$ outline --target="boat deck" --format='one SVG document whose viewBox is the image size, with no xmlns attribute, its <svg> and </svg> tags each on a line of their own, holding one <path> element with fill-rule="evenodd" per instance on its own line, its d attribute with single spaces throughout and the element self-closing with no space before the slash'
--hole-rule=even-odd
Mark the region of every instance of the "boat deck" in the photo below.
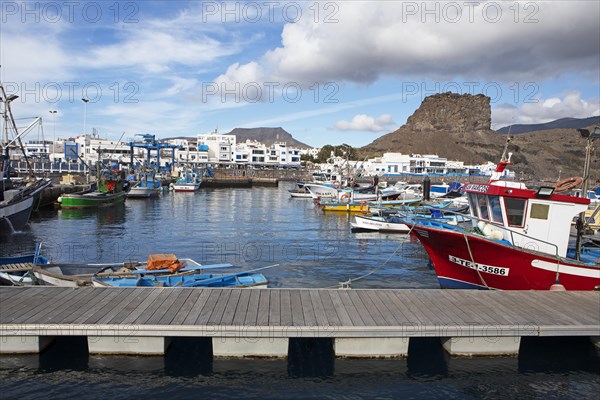
<svg viewBox="0 0 600 400">
<path fill-rule="evenodd" d="M 446 290 L 334 289 L 282 289 L 114 288 L 0 287 L 0 353 L 39 352 L 56 336 L 88 336 L 89 352 L 97 353 L 164 354 L 171 339 L 178 337 L 211 337 L 214 356 L 286 356 L 289 340 L 297 338 L 331 338 L 337 356 L 394 357 L 406 355 L 410 337 L 439 337 L 450 354 L 518 354 L 520 338 L 524 336 L 588 336 L 598 345 L 600 334 L 600 292 L 496 291 Z"/>
</svg>

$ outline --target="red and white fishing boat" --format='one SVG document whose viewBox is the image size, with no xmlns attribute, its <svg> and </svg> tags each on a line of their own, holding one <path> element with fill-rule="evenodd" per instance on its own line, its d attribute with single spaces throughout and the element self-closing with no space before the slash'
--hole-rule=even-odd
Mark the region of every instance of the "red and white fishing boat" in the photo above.
<svg viewBox="0 0 600 400">
<path fill-rule="evenodd" d="M 581 178 L 570 178 L 553 187 L 542 187 L 536 190 L 528 189 L 523 183 L 499 180 L 510 159 L 510 153 L 508 159 L 503 157 L 490 181 L 486 184 L 469 184 L 464 187 L 469 201 L 472 223 L 467 226 L 454 226 L 431 220 L 415 219 L 410 225 L 414 224 L 412 232 L 421 242 L 429 255 L 442 288 L 492 289 L 513 290 L 547 290 L 552 289 L 581 290 L 592 290 L 600 288 L 600 248 L 580 247 L 580 251 L 570 244 L 571 223 L 573 218 L 588 209 L 589 199 L 559 193 L 577 185 Z"/>
</svg>

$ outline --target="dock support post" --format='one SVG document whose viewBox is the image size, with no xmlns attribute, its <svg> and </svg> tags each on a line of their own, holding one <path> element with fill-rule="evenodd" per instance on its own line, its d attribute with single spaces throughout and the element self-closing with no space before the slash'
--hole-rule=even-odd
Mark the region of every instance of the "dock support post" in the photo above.
<svg viewBox="0 0 600 400">
<path fill-rule="evenodd" d="M 0 354 L 31 354 L 40 353 L 54 341 L 54 337 L 48 336 L 8 336 L 3 336 L 0 340 Z"/>
<path fill-rule="evenodd" d="M 596 348 L 600 349 L 600 336 L 592 336 L 594 337 L 590 337 L 590 338 L 592 342 L 595 346 Z"/>
<path fill-rule="evenodd" d="M 405 337 L 374 337 L 370 338 L 335 338 L 334 349 L 336 357 L 376 358 L 391 358 L 406 357 L 408 353 L 409 338 Z"/>
<path fill-rule="evenodd" d="M 116 354 L 139 355 L 164 355 L 170 344 L 170 338 L 161 337 L 123 336 L 88 336 L 88 348 L 90 354 Z"/>
<path fill-rule="evenodd" d="M 281 338 L 237 337 L 227 337 L 212 337 L 213 356 L 218 357 L 264 357 L 285 358 L 288 354 L 289 338 Z"/>
<path fill-rule="evenodd" d="M 504 337 L 463 337 L 441 338 L 442 344 L 444 348 L 450 355 L 457 356 L 464 356 L 517 355 L 519 351 L 521 337 Z"/>
</svg>

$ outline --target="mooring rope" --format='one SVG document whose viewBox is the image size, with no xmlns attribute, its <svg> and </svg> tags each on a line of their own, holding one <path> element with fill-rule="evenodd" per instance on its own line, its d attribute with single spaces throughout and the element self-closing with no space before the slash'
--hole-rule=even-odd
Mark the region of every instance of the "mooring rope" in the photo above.
<svg viewBox="0 0 600 400">
<path fill-rule="evenodd" d="M 375 273 L 384 268 L 389 261 L 395 256 L 399 249 L 403 247 L 406 241 L 402 241 L 390 256 L 378 267 L 363 275 L 356 278 L 351 278 L 346 281 L 337 283 L 339 284 L 335 286 L 326 287 L 329 288 L 336 288 L 338 287 L 344 289 L 350 289 L 352 283 L 365 278 Z M 416 218 L 413 218 L 412 225 L 406 235 L 409 237 L 412 231 L 416 224 Z"/>
</svg>

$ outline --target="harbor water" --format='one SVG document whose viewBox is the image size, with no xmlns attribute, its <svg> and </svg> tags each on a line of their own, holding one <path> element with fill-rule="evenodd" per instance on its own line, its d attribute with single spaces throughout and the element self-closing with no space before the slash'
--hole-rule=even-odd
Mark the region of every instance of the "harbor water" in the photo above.
<svg viewBox="0 0 600 400">
<path fill-rule="evenodd" d="M 286 360 L 248 359 L 214 359 L 188 346 L 173 346 L 164 357 L 128 357 L 86 355 L 84 338 L 62 338 L 40 355 L 0 356 L 0 399 L 74 398 L 121 399 L 151 398 L 364 399 L 426 398 L 431 399 L 554 398 L 593 399 L 600 393 L 600 355 L 587 338 L 523 338 L 519 357 L 449 358 L 435 338 L 411 339 L 408 358 L 387 360 L 333 359 L 329 346 L 299 341 L 290 342 L 290 357 Z M 308 199 L 293 199 L 288 194 L 291 184 L 283 183 L 279 188 L 225 189 L 202 188 L 196 193 L 163 193 L 159 198 L 145 200 L 129 199 L 122 207 L 96 210 L 46 210 L 36 213 L 27 228 L 0 239 L 0 256 L 33 252 L 35 243 L 41 243 L 43 255 L 58 263 L 104 263 L 145 260 L 151 253 L 173 253 L 205 264 L 232 263 L 238 271 L 269 267 L 261 271 L 269 280 L 269 287 L 333 288 L 348 284 L 353 288 L 438 288 L 436 277 L 419 242 L 403 234 L 354 233 L 349 230 L 350 215 L 337 213 L 325 214 Z"/>
</svg>

